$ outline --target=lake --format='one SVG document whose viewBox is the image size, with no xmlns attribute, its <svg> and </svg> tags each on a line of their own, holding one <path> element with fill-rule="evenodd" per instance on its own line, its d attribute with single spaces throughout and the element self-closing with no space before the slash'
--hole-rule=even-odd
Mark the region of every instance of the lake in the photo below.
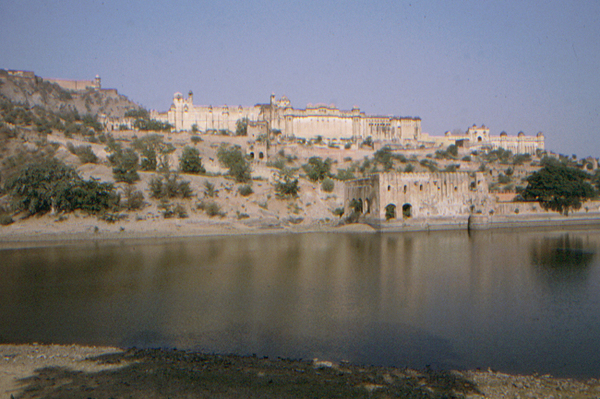
<svg viewBox="0 0 600 399">
<path fill-rule="evenodd" d="M 84 242 L 0 249 L 0 342 L 68 343 L 146 347 L 170 347 L 208 352 L 344 361 L 367 364 L 443 369 L 488 368 L 513 373 L 547 373 L 563 377 L 600 377 L 600 230 L 492 230 L 471 232 L 462 231 L 371 234 L 320 233 Z"/>
</svg>

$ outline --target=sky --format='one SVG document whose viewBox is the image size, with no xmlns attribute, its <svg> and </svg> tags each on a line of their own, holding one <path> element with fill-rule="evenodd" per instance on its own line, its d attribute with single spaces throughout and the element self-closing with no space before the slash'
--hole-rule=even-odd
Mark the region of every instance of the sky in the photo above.
<svg viewBox="0 0 600 399">
<path fill-rule="evenodd" d="M 268 102 L 270 94 L 286 95 L 296 109 L 319 103 L 332 104 L 346 110 L 356 106 L 368 114 L 422 117 L 422 131 L 433 135 L 484 123 L 494 136 L 505 130 L 510 135 L 544 133 L 548 150 L 568 155 L 600 157 L 600 0 L 564 1 L 544 0 L 370 1 L 180 0 L 176 1 L 0 0 L 0 68 L 34 71 L 38 76 L 71 79 L 90 79 L 100 74 L 103 88 L 114 88 L 148 109 L 169 110 L 174 93 L 193 91 L 195 105 L 249 106 Z"/>
</svg>

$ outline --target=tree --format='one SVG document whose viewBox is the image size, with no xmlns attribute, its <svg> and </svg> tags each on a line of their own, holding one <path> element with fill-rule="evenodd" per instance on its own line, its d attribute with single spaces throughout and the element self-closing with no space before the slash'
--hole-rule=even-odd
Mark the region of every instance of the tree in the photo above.
<svg viewBox="0 0 600 399">
<path fill-rule="evenodd" d="M 53 158 L 45 158 L 38 161 L 24 165 L 21 169 L 6 182 L 4 189 L 12 196 L 14 210 L 25 211 L 31 215 L 38 213 L 44 213 L 53 209 L 67 212 L 79 209 L 92 213 L 96 213 L 103 210 L 117 207 L 119 198 L 111 184 L 98 182 L 93 180 L 86 181 L 81 178 L 74 169 Z"/>
<path fill-rule="evenodd" d="M 324 161 L 319 157 L 311 157 L 308 161 L 308 163 L 303 165 L 302 167 L 306 173 L 308 178 L 313 181 L 318 181 L 322 180 L 330 175 L 330 172 L 332 161 L 329 157 Z"/>
<path fill-rule="evenodd" d="M 202 164 L 198 149 L 194 147 L 186 146 L 183 150 L 182 154 L 179 160 L 179 164 L 181 172 L 185 173 L 196 174 L 206 173 L 206 171 Z"/>
<path fill-rule="evenodd" d="M 169 154 L 175 151 L 175 147 L 169 143 L 165 143 L 162 135 L 156 134 L 149 134 L 140 138 L 136 138 L 132 143 L 133 148 L 140 152 L 141 158 L 141 169 L 147 171 L 156 171 L 158 164 L 158 158 L 160 158 L 161 169 L 168 169 L 168 162 Z"/>
<path fill-rule="evenodd" d="M 236 121 L 236 136 L 246 136 L 247 134 L 248 122 L 248 118 L 243 118 Z"/>
<path fill-rule="evenodd" d="M 251 167 L 249 162 L 245 158 L 239 146 L 232 146 L 222 145 L 217 152 L 218 159 L 221 164 L 229 169 L 228 174 L 234 178 L 238 182 L 247 182 L 251 180 Z"/>
<path fill-rule="evenodd" d="M 588 181 L 591 176 L 587 173 L 581 170 L 567 166 L 559 162 L 549 163 L 541 169 L 531 175 L 527 178 L 528 184 L 524 191 L 520 194 L 524 200 L 533 200 L 538 201 L 545 210 L 551 209 L 567 216 L 570 210 L 576 210 L 580 208 L 583 201 L 593 197 L 595 193 L 594 189 Z"/>
<path fill-rule="evenodd" d="M 278 172 L 277 178 L 274 184 L 277 195 L 282 198 L 289 197 L 296 197 L 300 191 L 299 182 L 298 178 L 294 178 L 292 174 L 293 172 L 292 170 L 285 168 Z"/>
<path fill-rule="evenodd" d="M 118 150 L 108 157 L 109 160 L 113 166 L 113 174 L 115 181 L 120 182 L 132 183 L 140 179 L 138 172 L 137 174 L 139 158 L 136 152 L 132 148 L 127 148 L 124 150 Z"/>
<path fill-rule="evenodd" d="M 386 146 L 382 148 L 374 153 L 374 158 L 375 162 L 382 164 L 386 172 L 393 169 L 393 164 L 394 156 L 390 148 Z"/>
</svg>

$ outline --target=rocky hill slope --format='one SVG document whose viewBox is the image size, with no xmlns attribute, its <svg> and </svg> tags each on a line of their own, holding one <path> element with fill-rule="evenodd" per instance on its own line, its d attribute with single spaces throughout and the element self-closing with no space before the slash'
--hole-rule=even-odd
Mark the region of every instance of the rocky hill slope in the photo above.
<svg viewBox="0 0 600 399">
<path fill-rule="evenodd" d="M 107 89 L 79 91 L 71 91 L 65 90 L 58 85 L 47 81 L 38 76 L 34 78 L 9 75 L 7 71 L 0 69 L 0 94 L 14 103 L 26 104 L 31 107 L 38 106 L 52 112 L 67 112 L 76 111 L 82 115 L 88 114 L 97 115 L 102 114 L 112 117 L 123 117 L 127 110 L 140 109 L 140 106 L 123 95 L 118 94 L 116 90 Z"/>
</svg>

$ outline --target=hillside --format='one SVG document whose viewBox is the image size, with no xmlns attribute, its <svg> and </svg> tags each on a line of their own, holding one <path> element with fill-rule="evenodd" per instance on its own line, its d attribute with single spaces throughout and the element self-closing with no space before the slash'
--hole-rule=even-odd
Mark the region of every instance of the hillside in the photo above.
<svg viewBox="0 0 600 399">
<path fill-rule="evenodd" d="M 71 91 L 65 90 L 58 85 L 47 81 L 40 77 L 30 78 L 9 75 L 5 70 L 0 69 L 0 95 L 14 103 L 25 104 L 32 108 L 36 106 L 55 113 L 76 111 L 82 115 L 90 114 L 95 115 L 103 114 L 107 116 L 121 118 L 128 110 L 141 109 L 139 105 L 113 90 L 101 90 Z"/>
</svg>

